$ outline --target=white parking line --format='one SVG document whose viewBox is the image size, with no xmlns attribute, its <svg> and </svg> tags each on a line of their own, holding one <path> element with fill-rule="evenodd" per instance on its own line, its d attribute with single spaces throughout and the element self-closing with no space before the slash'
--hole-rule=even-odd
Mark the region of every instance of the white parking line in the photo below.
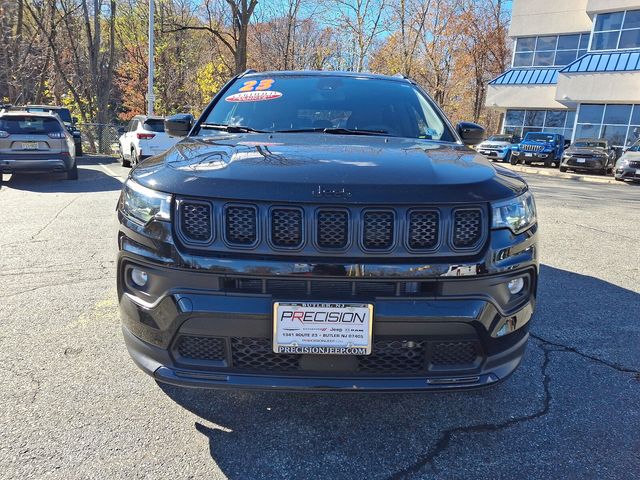
<svg viewBox="0 0 640 480">
<path fill-rule="evenodd" d="M 102 167 L 111 177 L 115 178 L 123 184 L 125 180 L 122 178 L 115 172 L 108 167 L 107 164 L 99 163 L 100 167 Z"/>
</svg>

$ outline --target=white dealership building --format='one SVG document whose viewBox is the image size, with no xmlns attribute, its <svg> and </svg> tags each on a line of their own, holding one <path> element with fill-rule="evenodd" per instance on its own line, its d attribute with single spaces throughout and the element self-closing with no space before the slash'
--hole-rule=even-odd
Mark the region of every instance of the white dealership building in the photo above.
<svg viewBox="0 0 640 480">
<path fill-rule="evenodd" d="M 514 48 L 511 68 L 490 82 L 488 88 L 486 106 L 504 112 L 502 132 L 523 135 L 530 131 L 543 131 L 563 134 L 570 139 L 591 137 L 608 139 L 613 146 L 624 147 L 635 141 L 640 133 L 640 0 L 513 0 L 511 27 L 509 33 L 514 41 Z"/>
</svg>

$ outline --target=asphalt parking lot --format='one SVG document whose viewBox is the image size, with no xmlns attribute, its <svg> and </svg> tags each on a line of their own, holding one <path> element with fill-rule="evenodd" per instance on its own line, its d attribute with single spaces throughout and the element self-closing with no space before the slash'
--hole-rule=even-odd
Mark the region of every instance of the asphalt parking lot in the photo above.
<svg viewBox="0 0 640 480">
<path fill-rule="evenodd" d="M 470 478 L 638 478 L 640 470 L 640 186 L 585 183 L 534 175 L 527 176 L 537 197 L 541 229 L 542 266 L 538 308 L 532 329 L 533 337 L 522 365 L 509 380 L 490 390 L 450 394 L 364 395 L 261 393 L 188 390 L 158 385 L 133 365 L 122 343 L 115 290 L 116 220 L 114 210 L 121 182 L 128 172 L 109 157 L 84 157 L 80 162 L 80 181 L 73 182 L 54 175 L 6 177 L 0 192 L 0 358 L 3 371 L 0 386 L 0 478 L 128 478 L 224 478 L 245 479 L 308 478 Z"/>
</svg>

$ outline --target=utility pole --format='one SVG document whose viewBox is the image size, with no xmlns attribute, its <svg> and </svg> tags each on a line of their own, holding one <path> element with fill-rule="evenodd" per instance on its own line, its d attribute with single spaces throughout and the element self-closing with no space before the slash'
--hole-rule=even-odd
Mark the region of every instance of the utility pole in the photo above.
<svg viewBox="0 0 640 480">
<path fill-rule="evenodd" d="M 147 104 L 147 115 L 153 115 L 154 111 L 154 104 L 155 98 L 153 89 L 154 79 L 154 0 L 149 0 L 149 22 L 148 43 L 149 47 L 148 56 L 148 81 Z"/>
</svg>

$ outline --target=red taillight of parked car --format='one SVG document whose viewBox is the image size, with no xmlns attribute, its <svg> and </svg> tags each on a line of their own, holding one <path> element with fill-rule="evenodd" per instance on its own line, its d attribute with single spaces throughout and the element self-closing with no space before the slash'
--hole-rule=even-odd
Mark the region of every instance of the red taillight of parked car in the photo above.
<svg viewBox="0 0 640 480">
<path fill-rule="evenodd" d="M 155 135 L 156 134 L 146 133 L 137 133 L 137 139 L 141 140 L 144 139 L 150 139 L 154 137 Z"/>
<path fill-rule="evenodd" d="M 48 136 L 53 139 L 61 139 L 65 138 L 65 134 L 62 132 L 52 132 L 48 133 Z"/>
<path fill-rule="evenodd" d="M 6 138 L 10 136 L 10 134 L 6 131 L 4 131 L 0 130 L 0 138 Z"/>
</svg>

